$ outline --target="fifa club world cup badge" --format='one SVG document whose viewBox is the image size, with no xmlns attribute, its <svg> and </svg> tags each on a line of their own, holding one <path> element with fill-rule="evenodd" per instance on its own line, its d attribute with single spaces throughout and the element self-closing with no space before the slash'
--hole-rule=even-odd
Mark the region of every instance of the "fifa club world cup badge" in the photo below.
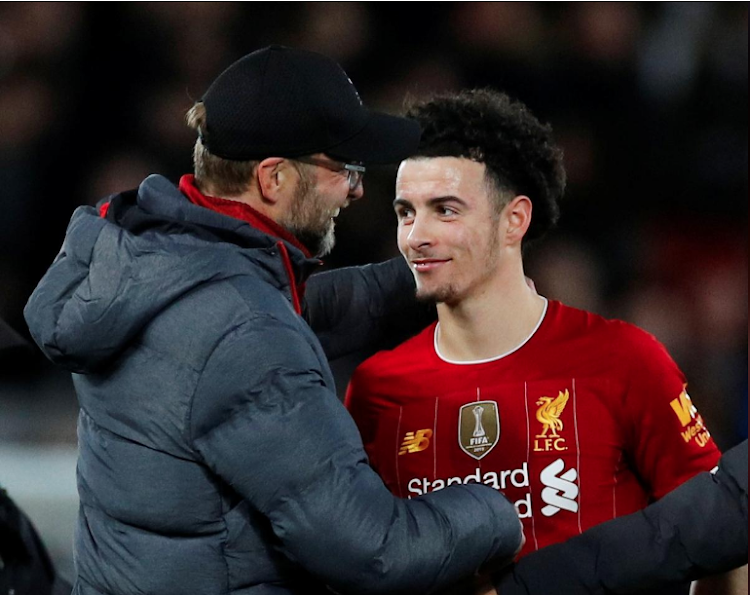
<svg viewBox="0 0 750 595">
<path fill-rule="evenodd" d="M 499 440 L 500 434 L 500 423 L 497 403 L 493 401 L 480 401 L 466 404 L 460 408 L 459 417 L 459 446 L 468 455 L 477 460 L 481 459 L 489 453 Z"/>
</svg>

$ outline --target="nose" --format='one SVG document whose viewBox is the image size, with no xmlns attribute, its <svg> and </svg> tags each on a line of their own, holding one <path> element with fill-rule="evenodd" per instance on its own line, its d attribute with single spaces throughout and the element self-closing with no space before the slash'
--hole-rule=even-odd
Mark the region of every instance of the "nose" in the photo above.
<svg viewBox="0 0 750 595">
<path fill-rule="evenodd" d="M 424 217 L 415 216 L 412 221 L 411 225 L 408 226 L 408 233 L 406 239 L 407 245 L 413 250 L 419 250 L 431 245 L 433 242 L 432 236 L 429 229 L 429 223 Z"/>
<path fill-rule="evenodd" d="M 363 182 L 359 182 L 354 188 L 349 190 L 348 196 L 349 201 L 355 201 L 361 199 L 364 194 Z"/>
</svg>

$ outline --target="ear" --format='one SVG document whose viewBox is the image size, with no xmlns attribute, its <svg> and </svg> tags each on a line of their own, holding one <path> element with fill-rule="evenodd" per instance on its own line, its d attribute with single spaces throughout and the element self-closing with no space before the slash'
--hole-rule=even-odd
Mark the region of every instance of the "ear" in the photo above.
<svg viewBox="0 0 750 595">
<path fill-rule="evenodd" d="M 508 244 L 520 244 L 530 225 L 532 216 L 532 203 L 529 197 L 523 195 L 519 195 L 512 199 L 509 204 L 505 206 L 505 215 L 507 222 L 507 226 L 505 234 L 506 238 Z"/>
<path fill-rule="evenodd" d="M 275 157 L 271 157 L 260 161 L 257 167 L 257 177 L 262 199 L 264 203 L 271 205 L 275 205 L 293 191 L 295 186 L 294 179 L 298 174 L 289 161 L 283 158 Z"/>
</svg>

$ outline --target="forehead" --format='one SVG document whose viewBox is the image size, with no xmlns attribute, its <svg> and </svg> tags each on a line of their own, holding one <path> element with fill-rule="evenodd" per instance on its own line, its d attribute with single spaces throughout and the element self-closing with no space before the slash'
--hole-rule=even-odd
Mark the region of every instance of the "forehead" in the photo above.
<svg viewBox="0 0 750 595">
<path fill-rule="evenodd" d="M 420 158 L 408 159 L 402 162 L 399 168 L 396 181 L 396 197 L 405 200 L 412 202 L 416 200 L 451 196 L 463 198 L 470 198 L 478 194 L 486 195 L 485 177 L 485 165 L 468 159 L 452 157 L 437 157 L 435 158 Z"/>
</svg>

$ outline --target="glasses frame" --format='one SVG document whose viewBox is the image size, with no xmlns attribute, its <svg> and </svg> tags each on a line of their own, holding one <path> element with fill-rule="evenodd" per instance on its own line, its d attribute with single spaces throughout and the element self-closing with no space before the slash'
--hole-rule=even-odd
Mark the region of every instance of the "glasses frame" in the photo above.
<svg viewBox="0 0 750 595">
<path fill-rule="evenodd" d="M 349 163 L 337 161 L 329 161 L 310 156 L 294 157 L 293 160 L 307 164 L 320 167 L 338 173 L 346 171 L 348 176 L 349 190 L 351 193 L 361 184 L 367 167 L 359 163 Z"/>
</svg>

